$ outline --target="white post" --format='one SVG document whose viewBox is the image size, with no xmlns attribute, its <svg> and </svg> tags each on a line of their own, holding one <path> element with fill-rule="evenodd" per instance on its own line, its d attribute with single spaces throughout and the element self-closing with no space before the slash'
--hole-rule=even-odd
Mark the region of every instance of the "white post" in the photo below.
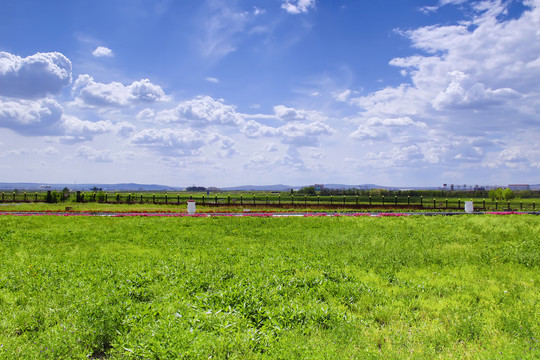
<svg viewBox="0 0 540 360">
<path fill-rule="evenodd" d="M 188 200 L 187 203 L 187 210 L 189 214 L 194 214 L 196 211 L 196 205 L 195 201 L 191 200 Z"/>
</svg>

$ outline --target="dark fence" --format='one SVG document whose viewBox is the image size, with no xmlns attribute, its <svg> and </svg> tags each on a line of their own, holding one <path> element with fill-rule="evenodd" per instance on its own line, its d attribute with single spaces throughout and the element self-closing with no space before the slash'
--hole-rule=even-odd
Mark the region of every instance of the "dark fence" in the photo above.
<svg viewBox="0 0 540 360">
<path fill-rule="evenodd" d="M 189 200 L 194 200 L 199 205 L 215 207 L 220 206 L 240 206 L 292 208 L 310 207 L 331 208 L 359 208 L 432 209 L 464 209 L 465 200 L 453 198 L 426 198 L 422 196 L 390 196 L 330 195 L 268 194 L 216 194 L 208 195 L 183 193 L 179 194 L 159 193 L 155 194 L 141 193 L 78 192 L 74 193 L 50 191 L 44 192 L 22 192 L 1 192 L 0 197 L 0 203 L 28 203 L 39 202 L 52 203 L 71 202 L 86 203 L 90 202 L 116 204 L 163 204 L 178 205 L 185 204 Z M 535 199 L 516 199 L 505 201 L 500 201 L 489 199 L 472 199 L 475 210 L 536 210 Z"/>
</svg>

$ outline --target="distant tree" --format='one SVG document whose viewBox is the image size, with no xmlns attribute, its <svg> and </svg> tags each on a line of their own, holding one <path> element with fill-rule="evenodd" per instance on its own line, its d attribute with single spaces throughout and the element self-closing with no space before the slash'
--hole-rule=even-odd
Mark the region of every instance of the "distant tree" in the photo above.
<svg viewBox="0 0 540 360">
<path fill-rule="evenodd" d="M 503 188 L 496 188 L 498 189 L 493 189 L 488 192 L 488 196 L 493 200 L 503 201 L 504 200 L 508 200 L 514 196 L 514 192 L 509 188 L 501 189 Z"/>
<path fill-rule="evenodd" d="M 186 188 L 187 193 L 188 192 L 202 192 L 206 191 L 206 188 L 201 186 L 190 186 Z"/>
<path fill-rule="evenodd" d="M 508 200 L 513 197 L 514 193 L 513 192 L 510 188 L 505 188 L 507 189 L 502 190 L 502 198 L 507 201 Z"/>
<path fill-rule="evenodd" d="M 316 193 L 315 187 L 313 186 L 306 186 L 308 187 L 304 187 L 299 190 L 298 191 L 299 194 L 311 195 L 315 195 Z"/>
</svg>

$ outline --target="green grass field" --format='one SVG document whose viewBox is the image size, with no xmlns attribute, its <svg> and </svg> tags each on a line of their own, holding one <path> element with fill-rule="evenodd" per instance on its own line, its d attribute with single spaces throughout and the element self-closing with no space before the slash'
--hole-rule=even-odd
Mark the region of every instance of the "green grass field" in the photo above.
<svg viewBox="0 0 540 360">
<path fill-rule="evenodd" d="M 463 215 L 450 217 L 362 218 L 192 218 L 30 217 L 0 216 L 0 359 L 225 359 L 416 359 L 421 358 L 540 359 L 540 260 L 540 217 L 532 215 Z"/>
</svg>

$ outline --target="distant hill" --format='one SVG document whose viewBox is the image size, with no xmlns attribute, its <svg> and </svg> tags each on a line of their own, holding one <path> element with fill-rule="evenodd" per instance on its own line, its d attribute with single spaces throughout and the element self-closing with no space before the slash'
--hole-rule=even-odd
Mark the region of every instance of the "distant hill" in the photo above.
<svg viewBox="0 0 540 360">
<path fill-rule="evenodd" d="M 144 184 L 129 183 L 109 184 L 60 184 L 38 183 L 0 183 L 0 191 L 12 191 L 15 189 L 23 191 L 56 190 L 61 190 L 66 187 L 73 191 L 89 191 L 94 188 L 102 189 L 105 191 L 177 191 L 181 191 L 185 188 L 179 187 L 173 187 L 165 185 L 152 184 L 148 185 Z"/>
</svg>

